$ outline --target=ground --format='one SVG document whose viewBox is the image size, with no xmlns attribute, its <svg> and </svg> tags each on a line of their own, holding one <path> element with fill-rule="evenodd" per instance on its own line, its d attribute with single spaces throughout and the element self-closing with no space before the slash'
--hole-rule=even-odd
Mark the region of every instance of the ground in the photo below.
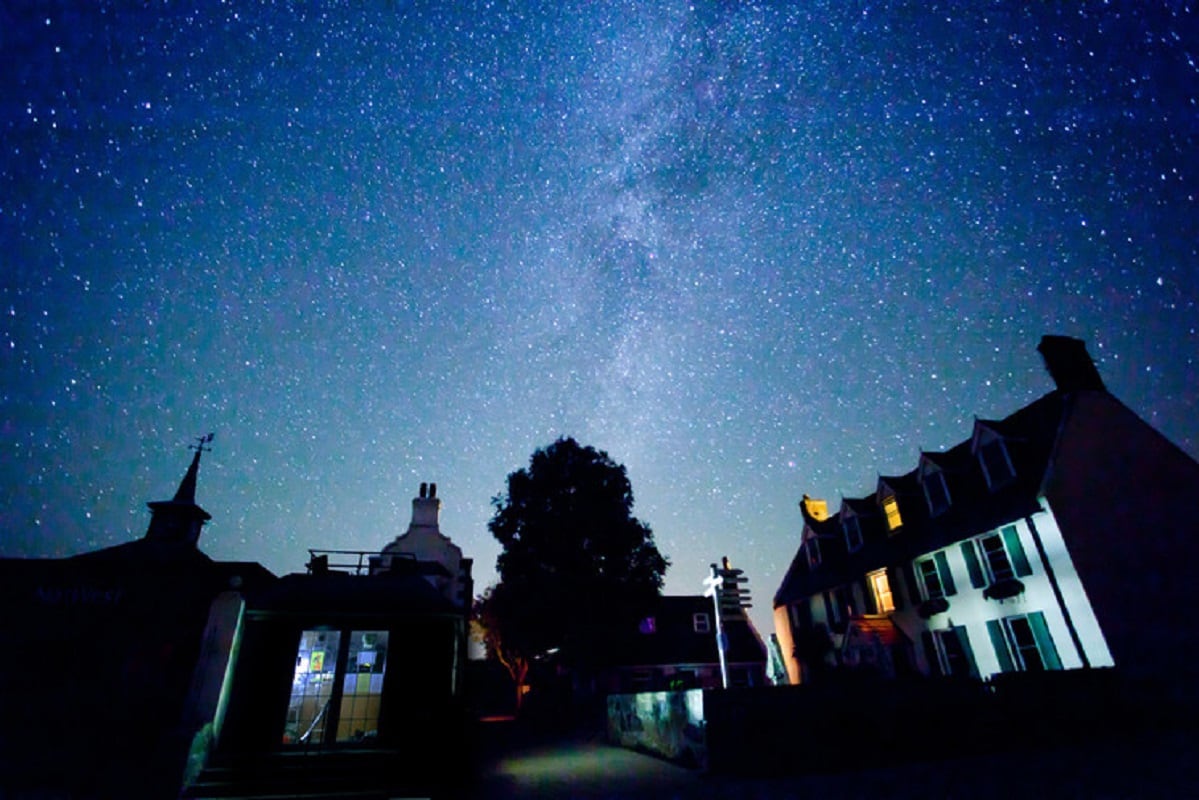
<svg viewBox="0 0 1199 800">
<path fill-rule="evenodd" d="M 858 798 L 880 800 L 887 798 L 966 798 L 980 800 L 1019 797 L 1090 798 L 1136 798 L 1199 797 L 1199 731 L 1183 729 L 1130 733 L 1087 744 L 1065 743 L 1032 752 L 1014 748 L 1008 752 L 942 761 L 933 760 L 876 768 L 764 778 L 739 775 L 713 775 L 676 766 L 656 758 L 609 745 L 597 736 L 536 736 L 509 721 L 485 723 L 479 735 L 479 776 L 465 793 L 467 798 L 643 798 L 647 800 L 774 800 L 778 798 Z"/>
</svg>

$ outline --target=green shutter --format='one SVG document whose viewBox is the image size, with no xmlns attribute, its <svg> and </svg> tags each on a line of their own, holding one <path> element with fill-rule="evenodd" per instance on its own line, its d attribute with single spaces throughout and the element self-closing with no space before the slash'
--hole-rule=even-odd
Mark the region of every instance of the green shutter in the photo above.
<svg viewBox="0 0 1199 800">
<path fill-rule="evenodd" d="M 979 678 L 979 671 L 977 665 L 969 640 L 966 628 L 963 626 L 954 626 L 952 629 L 957 636 L 968 662 L 971 677 L 976 679 Z"/>
<path fill-rule="evenodd" d="M 941 675 L 943 672 L 932 632 L 928 630 L 921 631 L 921 638 L 929 668 L 929 675 Z"/>
<path fill-rule="evenodd" d="M 1038 611 L 1028 615 L 1029 623 L 1046 668 L 1052 670 L 1061 670 L 1062 666 L 1057 651 L 1047 627 L 1043 613 Z"/>
<path fill-rule="evenodd" d="M 965 541 L 961 543 L 961 550 L 966 562 L 969 575 L 972 587 L 977 588 L 983 588 L 986 584 L 986 580 L 977 556 L 974 541 Z"/>
<path fill-rule="evenodd" d="M 944 593 L 946 597 L 956 594 L 956 588 L 953 580 L 952 573 L 949 567 L 945 551 L 938 551 L 934 556 Z"/>
<path fill-rule="evenodd" d="M 1002 624 L 999 620 L 988 620 L 986 624 L 1000 667 L 1000 672 L 1011 672 L 1015 670 Z"/>
<path fill-rule="evenodd" d="M 1032 569 L 1027 559 L 1015 526 L 1007 526 L 1002 529 L 1001 533 L 1011 561 L 1016 577 L 1024 577 L 1032 574 Z"/>
<path fill-rule="evenodd" d="M 903 574 L 907 599 L 912 606 L 918 606 L 922 600 L 921 590 L 913 566 L 913 562 L 908 562 L 903 565 Z"/>
</svg>

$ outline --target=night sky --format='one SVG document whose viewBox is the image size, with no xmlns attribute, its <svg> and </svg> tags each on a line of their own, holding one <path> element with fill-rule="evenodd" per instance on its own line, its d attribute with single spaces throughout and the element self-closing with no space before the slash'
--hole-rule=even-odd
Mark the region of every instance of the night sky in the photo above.
<svg viewBox="0 0 1199 800">
<path fill-rule="evenodd" d="M 278 574 L 302 569 L 309 548 L 379 549 L 406 528 L 420 481 L 438 482 L 442 529 L 475 560 L 478 589 L 492 581 L 498 547 L 486 529 L 492 499 L 535 450 L 567 434 L 627 465 L 640 517 L 671 561 L 667 592 L 699 593 L 709 563 L 726 555 L 749 575 L 758 626 L 769 633 L 769 603 L 798 545 L 802 493 L 837 501 L 873 491 L 877 475 L 910 471 L 921 449 L 940 450 L 969 437 L 974 416 L 999 418 L 1053 388 L 1034 347 L 1045 332 L 1084 338 L 1112 392 L 1192 455 L 1199 453 L 1199 178 L 1199 12 L 1182 3 L 676 3 L 372 2 L 335 4 L 36 2 L 0 2 L 0 555 L 59 557 L 140 538 L 149 522 L 145 501 L 170 499 L 187 465 L 194 436 L 217 433 L 201 468 L 197 501 L 213 515 L 200 544 L 214 559 L 259 560 Z"/>
</svg>

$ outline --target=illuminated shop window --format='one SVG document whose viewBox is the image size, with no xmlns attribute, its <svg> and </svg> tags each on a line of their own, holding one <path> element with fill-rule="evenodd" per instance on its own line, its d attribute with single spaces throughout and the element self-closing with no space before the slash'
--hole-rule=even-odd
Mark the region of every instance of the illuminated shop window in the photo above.
<svg viewBox="0 0 1199 800">
<path fill-rule="evenodd" d="M 341 698 L 337 732 L 337 742 L 358 742 L 376 738 L 382 695 L 384 671 L 386 663 L 388 636 L 387 631 L 354 631 L 349 636 L 347 667 L 343 680 L 343 693 Z"/>
<path fill-rule="evenodd" d="M 283 743 L 294 745 L 321 745 L 334 741 L 341 743 L 365 741 L 376 738 L 386 663 L 388 631 L 343 631 L 314 629 L 303 631 L 297 653 L 292 687 L 283 735 Z"/>
<path fill-rule="evenodd" d="M 339 650 L 340 632 L 327 630 L 307 630 L 302 633 L 296 658 L 294 675 L 283 739 L 285 744 L 319 744 L 325 741 L 325 733 L 329 707 L 332 698 L 337 657 Z"/>
</svg>

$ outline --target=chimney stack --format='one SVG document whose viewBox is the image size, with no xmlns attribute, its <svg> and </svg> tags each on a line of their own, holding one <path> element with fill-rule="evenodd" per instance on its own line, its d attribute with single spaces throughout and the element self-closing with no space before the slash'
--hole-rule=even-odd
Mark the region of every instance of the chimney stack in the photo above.
<svg viewBox="0 0 1199 800">
<path fill-rule="evenodd" d="M 1045 335 L 1037 348 L 1041 355 L 1047 369 L 1059 390 L 1066 392 L 1085 390 L 1105 391 L 1106 387 L 1082 340 L 1058 335 Z"/>
</svg>

